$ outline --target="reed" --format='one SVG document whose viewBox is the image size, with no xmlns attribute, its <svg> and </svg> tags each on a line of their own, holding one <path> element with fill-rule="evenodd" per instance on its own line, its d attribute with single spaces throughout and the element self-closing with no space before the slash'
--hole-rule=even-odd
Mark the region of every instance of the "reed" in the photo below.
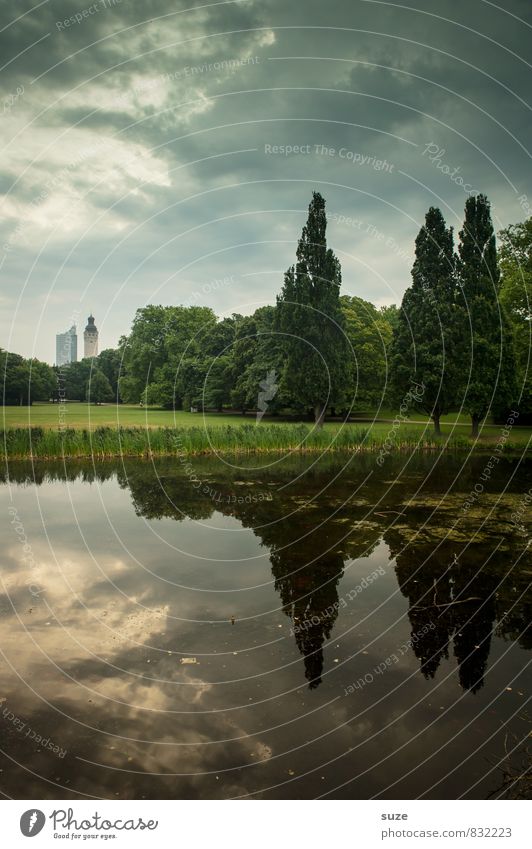
<svg viewBox="0 0 532 849">
<path fill-rule="evenodd" d="M 0 456 L 4 459 L 32 459 L 89 458 L 102 459 L 117 457 L 188 456 L 216 454 L 242 454 L 262 452 L 288 452 L 385 451 L 386 455 L 393 453 L 418 450 L 469 450 L 472 446 L 471 440 L 463 434 L 455 434 L 439 439 L 425 431 L 401 429 L 391 441 L 387 433 L 372 431 L 371 427 L 343 426 L 335 430 L 325 429 L 320 430 L 305 424 L 284 424 L 280 425 L 251 425 L 204 428 L 200 427 L 153 428 L 125 427 L 99 427 L 92 431 L 85 429 L 66 429 L 62 431 L 42 428 L 16 428 L 0 431 Z M 475 450 L 491 448 L 490 444 L 475 443 Z M 520 446 L 507 443 L 505 450 L 517 450 Z"/>
</svg>

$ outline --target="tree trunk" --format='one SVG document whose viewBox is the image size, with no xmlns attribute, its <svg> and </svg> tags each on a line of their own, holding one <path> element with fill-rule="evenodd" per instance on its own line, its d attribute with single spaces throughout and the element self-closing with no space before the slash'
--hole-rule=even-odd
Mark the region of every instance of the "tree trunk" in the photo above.
<svg viewBox="0 0 532 849">
<path fill-rule="evenodd" d="M 471 433 L 471 437 L 475 439 L 479 437 L 479 422 L 480 420 L 478 416 L 474 415 L 471 416 L 472 428 Z"/>
<path fill-rule="evenodd" d="M 314 408 L 314 415 L 315 423 L 319 429 L 323 426 L 325 415 L 325 407 L 318 403 Z"/>
<path fill-rule="evenodd" d="M 440 414 L 439 413 L 437 414 L 433 414 L 432 417 L 436 436 L 441 436 L 440 418 Z"/>
</svg>

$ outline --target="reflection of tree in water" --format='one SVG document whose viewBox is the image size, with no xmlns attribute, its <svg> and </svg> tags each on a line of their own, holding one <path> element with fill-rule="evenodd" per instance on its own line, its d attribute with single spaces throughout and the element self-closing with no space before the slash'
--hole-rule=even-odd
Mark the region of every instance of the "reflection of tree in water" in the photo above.
<svg viewBox="0 0 532 849">
<path fill-rule="evenodd" d="M 423 674 L 428 678 L 433 678 L 442 660 L 449 657 L 449 644 L 453 643 L 454 654 L 458 665 L 459 681 L 463 689 L 475 693 L 483 687 L 496 615 L 496 589 L 500 580 L 494 571 L 478 567 L 487 560 L 488 552 L 481 546 L 471 545 L 456 555 L 456 545 L 449 544 L 431 548 L 425 544 L 408 545 L 400 550 L 396 538 L 397 561 L 396 572 L 401 592 L 409 599 L 409 617 L 416 639 L 412 644 Z M 386 534 L 387 541 L 391 542 L 395 534 L 392 530 Z"/>
<path fill-rule="evenodd" d="M 323 668 L 323 645 L 329 639 L 338 614 L 339 603 L 337 587 L 343 572 L 344 558 L 368 554 L 378 542 L 380 536 L 378 528 L 363 533 L 358 540 L 352 535 L 347 535 L 346 517 L 352 522 L 353 509 L 347 505 L 343 514 L 338 514 L 337 521 L 327 521 L 331 514 L 331 506 L 323 496 L 313 508 L 300 507 L 302 496 L 311 499 L 316 488 L 321 488 L 324 479 L 312 477 L 309 482 L 298 484 L 297 493 L 279 492 L 270 500 L 232 503 L 232 495 L 242 496 L 245 490 L 228 479 L 217 480 L 212 486 L 216 501 L 203 493 L 182 475 L 176 476 L 160 470 L 158 479 L 152 471 L 142 473 L 137 463 L 122 479 L 122 485 L 130 488 L 136 512 L 148 518 L 171 517 L 180 520 L 188 516 L 195 519 L 207 518 L 215 511 L 238 519 L 244 527 L 250 528 L 269 550 L 275 587 L 281 598 L 284 611 L 291 620 L 297 647 L 304 658 L 305 676 L 312 690 L 320 685 Z M 333 496 L 338 499 L 338 486 Z"/>
<path fill-rule="evenodd" d="M 284 484 L 301 469 L 294 458 L 292 470 L 274 466 L 268 470 L 267 479 L 261 482 L 257 473 L 228 469 L 222 473 L 212 462 L 194 461 L 199 480 L 208 482 L 216 499 L 206 494 L 188 478 L 178 460 L 157 461 L 156 465 L 126 459 L 122 464 L 53 463 L 33 468 L 29 463 L 10 464 L 9 477 L 15 481 L 33 480 L 38 484 L 57 479 L 103 481 L 116 475 L 120 486 L 130 491 L 136 513 L 147 518 L 207 519 L 215 512 L 234 517 L 253 532 L 270 551 L 273 576 L 286 614 L 291 619 L 297 646 L 304 658 L 306 677 L 311 688 L 319 686 L 323 667 L 323 644 L 329 639 L 338 614 L 338 587 L 345 559 L 368 555 L 383 535 L 397 561 L 396 573 L 401 591 L 408 600 L 413 639 L 412 646 L 424 677 L 433 678 L 452 650 L 457 662 L 461 687 L 474 693 L 483 686 L 495 620 L 499 637 L 520 643 L 526 650 L 532 647 L 532 620 L 527 563 L 521 555 L 524 544 L 519 534 L 507 534 L 504 549 L 495 553 L 488 535 L 476 542 L 477 524 L 461 523 L 462 544 L 441 540 L 441 527 L 449 527 L 456 512 L 451 502 L 447 513 L 431 516 L 432 508 L 419 502 L 401 514 L 401 524 L 390 525 L 390 515 L 397 516 L 400 505 L 407 505 L 427 465 L 426 457 L 416 457 L 409 475 L 402 473 L 392 491 L 375 475 L 353 503 L 350 498 L 354 488 L 353 477 L 338 477 L 325 494 L 320 491 L 336 470 L 332 456 L 323 469 L 314 468 L 293 487 L 273 491 L 273 499 L 240 504 L 230 500 L 245 493 L 268 492 L 269 483 Z M 439 464 L 424 481 L 424 492 L 446 493 L 453 475 L 453 458 L 448 457 L 445 469 Z M 361 478 L 374 464 L 370 456 L 357 458 L 356 474 Z M 368 522 L 368 512 L 387 490 L 388 495 Z M 472 481 L 485 460 L 478 458 L 478 463 L 471 462 Z M 423 542 L 416 538 L 417 529 L 426 522 Z M 320 492 L 311 509 L 300 505 L 311 501 Z M 501 481 L 507 483 L 507 475 L 500 465 Z M 331 520 L 332 512 L 345 503 Z M 436 531 L 429 542 L 432 526 Z M 246 477 L 249 487 L 241 486 Z"/>
<path fill-rule="evenodd" d="M 323 644 L 329 638 L 338 614 L 338 595 L 337 588 L 340 578 L 343 574 L 343 561 L 341 556 L 335 554 L 321 558 L 307 566 L 302 559 L 300 551 L 296 554 L 289 548 L 282 552 L 273 552 L 271 559 L 276 591 L 279 592 L 285 613 L 292 621 L 297 647 L 304 657 L 305 675 L 311 690 L 319 686 L 323 669 Z"/>
</svg>

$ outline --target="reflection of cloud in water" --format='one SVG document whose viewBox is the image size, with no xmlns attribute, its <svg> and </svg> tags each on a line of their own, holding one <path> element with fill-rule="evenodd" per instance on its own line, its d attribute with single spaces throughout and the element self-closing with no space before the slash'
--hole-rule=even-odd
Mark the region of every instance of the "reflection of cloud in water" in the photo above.
<svg viewBox="0 0 532 849">
<path fill-rule="evenodd" d="M 10 728 L 6 729 L 6 751 L 60 787 L 61 791 L 10 765 L 12 796 L 66 796 L 70 785 L 78 792 L 111 797 L 229 797 L 280 784 L 266 795 L 312 797 L 356 775 L 344 795 L 371 796 L 443 745 L 438 765 L 431 763 L 430 781 L 459 763 L 478 733 L 480 742 L 510 719 L 516 705 L 507 701 L 487 709 L 511 675 L 522 676 L 523 659 L 513 649 L 499 662 L 514 639 L 529 648 L 530 603 L 523 594 L 527 572 L 515 570 L 505 578 L 519 551 L 519 541 L 507 533 L 499 553 L 501 510 L 510 515 L 519 487 L 504 494 L 480 536 L 469 518 L 445 537 L 441 528 L 451 529 L 457 514 L 457 495 L 445 493 L 448 479 L 426 480 L 424 497 L 410 498 L 428 469 L 422 465 L 387 488 L 378 477 L 349 498 L 366 472 L 367 457 L 356 471 L 338 478 L 332 490 L 321 491 L 331 469 L 305 477 L 297 486 L 278 491 L 284 472 L 272 472 L 273 501 L 216 504 L 194 491 L 172 463 L 161 463 L 164 490 L 147 464 L 130 463 L 117 481 L 103 464 L 99 491 L 109 515 L 108 521 L 95 490 L 80 481 L 43 483 L 38 492 L 49 540 L 45 538 L 31 487 L 13 487 L 37 567 L 29 570 L 15 541 L 8 544 L 2 570 L 0 638 L 5 656 L 28 686 L 23 686 L 6 664 L 1 683 L 11 709 L 41 733 L 47 734 L 70 752 L 61 766 Z M 429 622 L 436 625 L 381 677 L 349 698 L 343 696 L 345 687 L 372 669 Z M 398 787 L 406 797 L 426 790 L 429 774 L 421 769 Z M 385 574 L 350 600 L 349 591 L 380 564 Z M 234 489 L 231 469 L 216 477 L 210 467 L 210 479 L 229 496 Z M 460 777 L 464 790 L 480 763 L 473 758 Z M 471 720 L 471 733 L 445 749 L 447 741 Z M 44 596 L 32 599 L 26 583 L 37 576 Z M 168 543 L 205 557 L 200 560 L 172 549 Z M 455 796 L 456 779 L 440 792 Z M 339 758 L 331 768 L 319 767 L 328 758 Z M 466 594 L 473 599 L 463 606 L 453 604 Z M 80 525 L 72 521 L 69 493 Z M 180 664 L 180 658 L 194 656 L 196 664 Z M 181 778 L 148 775 L 180 772 Z M 303 506 L 320 492 L 311 509 Z M 385 757 L 385 768 L 373 767 Z"/>
</svg>

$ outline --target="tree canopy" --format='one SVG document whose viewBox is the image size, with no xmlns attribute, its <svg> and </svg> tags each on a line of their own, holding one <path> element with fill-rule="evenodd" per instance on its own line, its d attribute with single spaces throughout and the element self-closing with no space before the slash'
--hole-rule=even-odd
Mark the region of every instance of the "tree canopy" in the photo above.
<svg viewBox="0 0 532 849">
<path fill-rule="evenodd" d="M 276 329 L 283 338 L 285 358 L 281 379 L 281 388 L 296 400 L 301 409 L 313 408 L 316 423 L 322 424 L 327 407 L 336 405 L 341 398 L 346 386 L 349 369 L 349 356 L 340 301 L 341 271 L 339 262 L 332 250 L 327 247 L 325 201 L 319 193 L 313 192 L 308 212 L 308 218 L 297 247 L 296 264 L 287 270 L 282 290 L 277 299 Z"/>
</svg>

